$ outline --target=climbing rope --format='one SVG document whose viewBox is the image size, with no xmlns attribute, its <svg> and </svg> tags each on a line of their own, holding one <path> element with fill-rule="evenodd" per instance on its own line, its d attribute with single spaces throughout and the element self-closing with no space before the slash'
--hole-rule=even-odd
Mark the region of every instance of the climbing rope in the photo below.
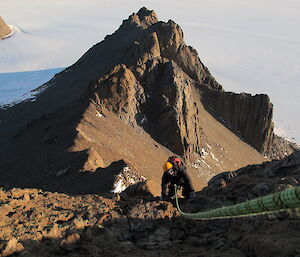
<svg viewBox="0 0 300 257">
<path fill-rule="evenodd" d="M 179 212 L 184 218 L 192 219 L 197 220 L 203 220 L 222 219 L 227 218 L 248 217 L 252 216 L 257 215 L 269 214 L 292 209 L 300 208 L 300 187 L 291 188 L 277 193 L 271 194 L 251 200 L 237 204 L 233 205 L 202 212 L 194 213 L 186 213 L 181 210 L 179 204 L 177 193 L 177 186 L 175 186 L 176 205 Z"/>
</svg>

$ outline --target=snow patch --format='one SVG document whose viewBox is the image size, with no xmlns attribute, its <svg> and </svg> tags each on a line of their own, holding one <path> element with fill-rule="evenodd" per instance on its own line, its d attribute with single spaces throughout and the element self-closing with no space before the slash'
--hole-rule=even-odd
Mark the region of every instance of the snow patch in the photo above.
<svg viewBox="0 0 300 257">
<path fill-rule="evenodd" d="M 120 178 L 114 185 L 114 189 L 111 191 L 114 193 L 120 193 L 122 192 L 127 188 L 124 183 L 124 178 L 120 175 L 117 176 Z"/>
<path fill-rule="evenodd" d="M 99 111 L 96 111 L 96 116 L 100 117 L 104 117 L 103 116 Z"/>
<path fill-rule="evenodd" d="M 222 162 L 223 164 L 223 162 L 219 160 L 215 157 L 213 153 L 210 153 L 211 157 L 218 162 Z"/>
<path fill-rule="evenodd" d="M 202 156 L 204 157 L 209 154 L 208 153 L 206 150 L 206 149 L 202 148 L 201 151 Z"/>
<path fill-rule="evenodd" d="M 224 151 L 224 149 L 220 144 L 216 144 L 217 147 L 221 149 L 220 150 Z"/>
<path fill-rule="evenodd" d="M 128 187 L 137 183 L 144 181 L 146 181 L 146 179 L 145 177 L 131 171 L 130 167 L 129 166 L 125 166 L 121 172 L 115 177 L 115 182 L 112 190 L 110 191 L 112 192 L 118 194 L 124 191 Z"/>
<path fill-rule="evenodd" d="M 196 169 L 200 168 L 199 164 L 195 163 L 191 165 L 193 166 L 192 167 L 196 168 Z"/>
<path fill-rule="evenodd" d="M 218 118 L 224 123 L 226 123 L 226 121 L 221 117 Z"/>
<path fill-rule="evenodd" d="M 141 123 L 141 125 L 146 122 L 147 122 L 147 118 L 146 115 L 144 115 L 140 123 Z"/>
<path fill-rule="evenodd" d="M 284 121 L 280 121 L 277 123 L 278 122 L 274 122 L 274 133 L 279 136 L 291 142 L 296 142 L 293 133 L 290 128 L 290 127 L 286 125 Z M 292 136 L 287 136 L 290 135 Z"/>
<path fill-rule="evenodd" d="M 12 107 L 22 102 L 32 102 L 36 101 L 37 96 L 44 92 L 48 87 L 53 86 L 54 83 L 51 84 L 49 83 L 42 86 L 27 93 L 22 95 L 20 98 L 12 102 L 5 104 L 0 105 L 0 109 L 4 109 L 4 110 Z"/>
</svg>

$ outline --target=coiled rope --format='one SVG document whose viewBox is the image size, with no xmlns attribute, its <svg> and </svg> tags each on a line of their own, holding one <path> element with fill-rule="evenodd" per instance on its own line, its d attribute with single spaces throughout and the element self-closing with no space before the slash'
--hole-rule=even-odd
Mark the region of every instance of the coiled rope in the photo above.
<svg viewBox="0 0 300 257">
<path fill-rule="evenodd" d="M 179 212 L 184 218 L 198 220 L 203 220 L 222 219 L 227 218 L 248 217 L 258 215 L 269 214 L 283 211 L 293 209 L 300 208 L 300 186 L 279 192 L 271 194 L 251 200 L 237 204 L 233 205 L 202 212 L 194 213 L 189 213 L 183 212 L 180 208 L 177 193 L 177 186 L 175 185 L 176 206 Z"/>
</svg>

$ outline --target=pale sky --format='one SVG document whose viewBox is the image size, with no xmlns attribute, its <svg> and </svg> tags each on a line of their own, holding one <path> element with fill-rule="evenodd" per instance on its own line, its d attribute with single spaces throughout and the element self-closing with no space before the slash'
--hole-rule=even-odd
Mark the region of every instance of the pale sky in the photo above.
<svg viewBox="0 0 300 257">
<path fill-rule="evenodd" d="M 131 13 L 136 12 L 143 6 L 155 10 L 160 20 L 166 21 L 171 19 L 180 25 L 184 32 L 186 43 L 194 47 L 198 52 L 201 59 L 225 90 L 237 92 L 245 92 L 254 94 L 265 93 L 269 95 L 274 105 L 274 119 L 279 130 L 300 143 L 300 88 L 300 34 L 299 30 L 300 22 L 300 1 L 292 0 L 281 1 L 275 0 L 217 0 L 165 1 L 115 0 L 104 1 L 100 0 L 1 0 L 0 14 L 7 23 L 17 26 L 26 33 L 20 32 L 8 40 L 0 41 L 0 73 L 8 72 L 25 71 L 64 67 L 71 65 L 94 44 L 102 40 L 106 35 L 114 32 L 119 26 Z"/>
</svg>

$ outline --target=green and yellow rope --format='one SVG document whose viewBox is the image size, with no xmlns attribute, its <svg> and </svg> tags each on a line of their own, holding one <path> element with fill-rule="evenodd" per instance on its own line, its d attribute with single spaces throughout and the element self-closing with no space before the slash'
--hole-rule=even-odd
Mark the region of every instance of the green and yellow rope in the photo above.
<svg viewBox="0 0 300 257">
<path fill-rule="evenodd" d="M 269 214 L 292 209 L 300 208 L 300 187 L 291 188 L 277 193 L 271 194 L 251 200 L 237 204 L 233 205 L 202 212 L 194 213 L 186 213 L 181 210 L 179 204 L 177 193 L 177 186 L 175 186 L 176 204 L 177 208 L 179 212 L 184 218 L 198 220 L 204 220 L 221 219 L 228 218 L 247 217 L 257 215 Z"/>
</svg>

